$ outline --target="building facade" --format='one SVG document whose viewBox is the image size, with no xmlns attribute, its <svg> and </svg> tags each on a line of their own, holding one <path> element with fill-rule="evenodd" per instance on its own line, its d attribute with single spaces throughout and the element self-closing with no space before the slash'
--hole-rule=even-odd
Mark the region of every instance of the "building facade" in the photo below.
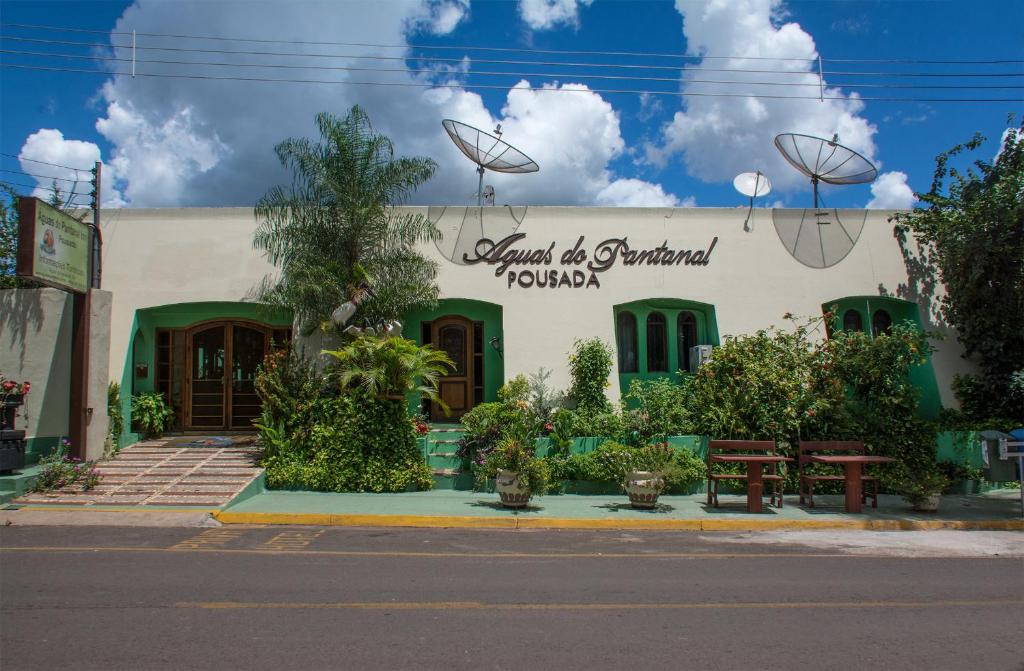
<svg viewBox="0 0 1024 671">
<path fill-rule="evenodd" d="M 434 219 L 444 236 L 440 243 L 423 246 L 424 253 L 438 261 L 441 299 L 436 310 L 405 315 L 404 336 L 445 349 L 458 366 L 442 383 L 442 395 L 457 417 L 481 402 L 494 400 L 501 383 L 515 375 L 550 369 L 549 385 L 568 386 L 567 357 L 577 339 L 597 336 L 614 347 L 617 354 L 609 396 L 617 399 L 633 379 L 676 375 L 694 365 L 701 345 L 717 345 L 726 337 L 788 324 L 783 315 L 815 316 L 836 305 L 843 328 L 883 331 L 889 324 L 907 319 L 932 330 L 927 307 L 897 297 L 913 286 L 885 210 L 805 211 L 689 208 L 459 207 L 407 208 Z M 117 210 L 106 217 L 103 287 L 112 292 L 110 379 L 121 382 L 125 398 L 138 391 L 160 390 L 171 399 L 183 430 L 245 429 L 260 410 L 251 384 L 258 364 L 273 344 L 291 337 L 291 315 L 247 301 L 257 283 L 275 270 L 251 246 L 256 223 L 250 208 Z M 954 403 L 949 384 L 954 374 L 970 370 L 954 337 L 937 340 L 929 363 L 914 373 L 928 414 Z"/>
</svg>

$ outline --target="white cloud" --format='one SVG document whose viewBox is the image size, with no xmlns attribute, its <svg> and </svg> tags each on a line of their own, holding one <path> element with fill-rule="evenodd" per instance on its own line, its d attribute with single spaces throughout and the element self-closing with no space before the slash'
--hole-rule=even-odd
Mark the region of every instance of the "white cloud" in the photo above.
<svg viewBox="0 0 1024 671">
<path fill-rule="evenodd" d="M 911 209 L 916 201 L 913 191 L 907 183 L 907 176 L 904 172 L 896 171 L 881 173 L 871 185 L 872 198 L 865 207 L 869 209 L 883 209 L 906 210 Z"/>
<path fill-rule="evenodd" d="M 110 164 L 118 175 L 130 176 L 123 192 L 128 201 L 153 206 L 174 206 L 191 180 L 215 168 L 231 150 L 219 140 L 216 132 L 197 127 L 191 107 L 183 106 L 156 122 L 150 122 L 134 109 L 130 101 L 120 102 L 108 85 L 103 92 L 108 101 L 107 117 L 97 120 L 96 128 L 115 148 Z"/>
<path fill-rule="evenodd" d="M 661 186 L 633 178 L 616 179 L 598 193 L 595 199 L 595 204 L 599 206 L 640 207 L 695 207 L 696 201 L 692 196 L 682 201 L 672 194 L 665 193 Z"/>
<path fill-rule="evenodd" d="M 579 27 L 579 6 L 589 6 L 593 0 L 519 0 L 519 12 L 523 21 L 533 30 L 549 30 L 560 26 Z"/>
<path fill-rule="evenodd" d="M 509 90 L 499 111 L 488 110 L 479 94 L 458 87 L 468 62 L 463 60 L 446 72 L 442 67 L 429 75 L 351 71 L 286 71 L 256 68 L 214 70 L 212 74 L 275 78 L 389 81 L 403 86 L 326 85 L 113 76 L 99 92 L 106 109 L 96 126 L 113 147 L 109 163 L 130 206 L 252 205 L 269 187 L 289 181 L 274 152 L 274 145 L 288 137 L 314 137 L 314 116 L 323 110 L 342 116 L 355 103 L 366 109 L 376 130 L 392 138 L 397 155 L 429 156 L 440 164 L 434 178 L 417 192 L 412 203 L 468 204 L 476 201 L 477 174 L 441 128 L 442 119 L 453 118 L 489 131 L 501 122 L 505 138 L 540 164 L 541 174 L 511 175 L 488 173 L 485 182 L 495 186 L 499 203 L 592 205 L 603 191 L 607 202 L 659 204 L 679 201 L 656 184 L 635 180 L 606 191 L 619 177 L 610 166 L 626 152 L 617 112 L 600 96 L 579 83 L 521 82 Z M 376 44 L 405 44 L 410 26 L 444 4 L 397 0 L 383 13 L 375 2 L 338 4 L 306 2 L 303 12 L 282 12 L 275 3 L 225 2 L 140 3 L 128 8 L 113 29 L 117 31 L 216 35 L 226 37 L 278 35 L 281 39 Z M 342 52 L 350 56 L 395 55 L 397 50 L 371 47 L 346 47 Z M 334 67 L 385 67 L 365 60 L 343 57 L 327 61 Z M 180 66 L 147 65 L 145 72 L 181 71 Z M 324 59 L 295 58 L 288 63 L 324 66 Z M 405 85 L 416 83 L 452 84 L 455 88 L 418 88 Z M 308 46 L 309 53 L 325 52 L 326 46 Z M 279 50 L 300 51 L 304 46 L 290 45 Z M 249 62 L 267 62 L 265 57 L 252 57 Z M 531 84 L 549 92 L 528 91 Z"/>
<path fill-rule="evenodd" d="M 686 97 L 685 105 L 663 129 L 660 141 L 646 146 L 646 159 L 659 166 L 680 155 L 690 175 L 710 183 L 730 180 L 739 172 L 759 170 L 768 175 L 777 189 L 784 191 L 806 185 L 806 178 L 786 163 L 773 145 L 775 134 L 791 132 L 828 137 L 838 132 L 841 142 L 873 160 L 876 150 L 873 138 L 877 129 L 861 115 L 864 105 L 858 98 L 826 85 L 825 96 L 841 99 L 818 101 L 817 51 L 813 38 L 796 23 L 784 23 L 782 0 L 716 0 L 698 4 L 677 0 L 677 9 L 684 14 L 683 31 L 690 55 L 732 56 L 723 60 L 706 61 L 704 66 L 732 70 L 777 70 L 773 73 L 715 72 L 713 79 L 783 83 L 787 86 L 701 84 L 696 80 L 709 79 L 708 73 L 688 71 L 681 80 L 682 90 L 689 93 L 747 93 L 751 91 L 790 96 L 812 96 L 813 100 L 775 99 L 744 97 Z M 766 61 L 764 57 L 807 59 Z"/>
<path fill-rule="evenodd" d="M 101 157 L 101 150 L 95 143 L 65 139 L 61 131 L 54 129 L 41 129 L 27 137 L 19 152 L 19 162 L 23 171 L 32 174 L 38 185 L 31 195 L 48 201 L 53 193 L 51 189 L 55 182 L 66 198 L 73 192 L 79 195 L 71 200 L 73 204 L 79 205 L 88 203 L 92 188 L 89 182 L 92 178 L 90 170 Z M 103 166 L 101 203 L 105 207 L 120 207 L 124 204 L 120 193 L 115 189 L 116 171 L 112 166 Z M 61 168 L 57 165 L 76 169 Z"/>
<path fill-rule="evenodd" d="M 408 20 L 408 25 L 411 30 L 424 30 L 435 35 L 445 35 L 450 33 L 469 15 L 470 9 L 469 0 L 431 0 L 418 8 Z"/>
</svg>

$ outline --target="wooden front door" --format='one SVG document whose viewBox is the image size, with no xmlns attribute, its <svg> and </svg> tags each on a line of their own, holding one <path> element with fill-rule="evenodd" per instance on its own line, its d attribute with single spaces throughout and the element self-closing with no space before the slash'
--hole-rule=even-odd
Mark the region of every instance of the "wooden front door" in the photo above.
<svg viewBox="0 0 1024 671">
<path fill-rule="evenodd" d="M 431 403 L 431 416 L 434 421 L 456 420 L 472 409 L 474 402 L 474 388 L 473 323 L 464 318 L 455 316 L 438 319 L 431 324 L 431 341 L 434 347 L 446 353 L 455 365 L 449 374 L 440 378 L 438 389 L 439 395 L 449 409 L 450 413 L 447 417 L 437 403 Z"/>
<path fill-rule="evenodd" d="M 268 331 L 255 325 L 236 323 L 222 323 L 197 327 L 188 332 L 188 385 L 184 428 L 196 430 L 252 429 L 252 421 L 260 416 L 261 410 L 260 402 L 255 390 L 256 371 L 266 355 L 270 340 Z"/>
</svg>

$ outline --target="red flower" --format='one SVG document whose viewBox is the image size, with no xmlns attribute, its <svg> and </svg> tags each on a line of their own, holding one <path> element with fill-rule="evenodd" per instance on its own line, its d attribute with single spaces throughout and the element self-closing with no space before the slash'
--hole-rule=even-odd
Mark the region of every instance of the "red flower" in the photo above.
<svg viewBox="0 0 1024 671">
<path fill-rule="evenodd" d="M 545 431 L 549 432 L 553 431 L 554 428 L 552 423 L 548 422 L 549 423 L 545 423 L 544 428 Z"/>
<path fill-rule="evenodd" d="M 30 382 L 26 381 L 25 381 L 22 386 L 22 394 L 26 396 L 29 392 L 31 388 L 31 386 Z"/>
</svg>

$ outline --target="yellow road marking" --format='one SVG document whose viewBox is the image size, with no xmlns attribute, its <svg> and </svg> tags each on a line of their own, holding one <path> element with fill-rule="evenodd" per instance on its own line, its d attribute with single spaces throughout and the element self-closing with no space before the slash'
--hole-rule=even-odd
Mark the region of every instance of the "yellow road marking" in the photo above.
<svg viewBox="0 0 1024 671">
<path fill-rule="evenodd" d="M 241 529 L 237 529 L 215 528 L 206 530 L 194 537 L 182 541 L 173 546 L 169 549 L 176 550 L 199 550 L 209 548 L 218 548 L 242 537 L 245 530 Z"/>
<path fill-rule="evenodd" d="M 311 602 L 177 602 L 175 608 L 215 610 L 265 609 L 318 610 L 322 609 L 343 610 L 490 610 L 507 611 L 512 610 L 569 611 L 648 610 L 747 609 L 831 609 L 983 607 L 1024 606 L 1024 599 L 995 600 L 869 601 L 809 602 L 717 602 L 713 603 L 691 602 L 661 603 L 494 603 L 472 602 Z"/>
<path fill-rule="evenodd" d="M 955 556 L 893 556 L 880 554 L 804 553 L 776 553 L 668 552 L 636 553 L 609 552 L 573 553 L 485 552 L 410 552 L 388 551 L 304 550 L 279 550 L 255 548 L 227 548 L 206 546 L 183 542 L 167 548 L 154 547 L 66 546 L 20 546 L 0 547 L 0 553 L 11 552 L 116 553 L 196 553 L 250 555 L 300 555 L 350 557 L 354 558 L 367 557 L 466 559 L 707 559 L 775 558 L 780 559 L 815 558 L 883 559 L 920 561 L 929 559 L 986 560 L 1007 560 L 1024 561 L 1021 556 L 995 555 Z"/>
<path fill-rule="evenodd" d="M 303 550 L 314 540 L 324 533 L 327 529 L 322 529 L 316 531 L 310 530 L 288 531 L 283 531 L 262 545 L 259 549 L 266 551 L 279 551 L 294 552 Z"/>
</svg>

